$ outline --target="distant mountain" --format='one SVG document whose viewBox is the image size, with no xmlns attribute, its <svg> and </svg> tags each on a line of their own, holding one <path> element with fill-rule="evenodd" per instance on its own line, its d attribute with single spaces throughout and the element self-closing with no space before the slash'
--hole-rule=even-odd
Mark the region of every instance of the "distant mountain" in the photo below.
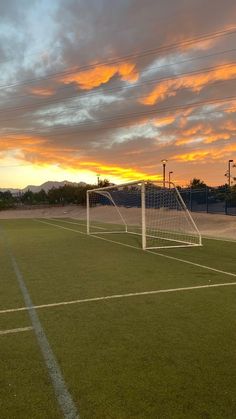
<svg viewBox="0 0 236 419">
<path fill-rule="evenodd" d="M 86 183 L 84 182 L 78 182 L 80 183 L 65 181 L 58 182 L 60 181 L 48 181 L 38 186 L 34 185 L 29 185 L 22 189 L 3 188 L 1 189 L 0 190 L 1 191 L 3 192 L 8 190 L 13 194 L 17 194 L 21 192 L 25 193 L 28 189 L 29 190 L 35 193 L 36 192 L 38 192 L 43 189 L 46 193 L 47 191 L 53 188 L 57 188 L 61 187 L 65 185 L 82 186 L 86 186 Z"/>
<path fill-rule="evenodd" d="M 58 182 L 60 181 L 48 181 L 39 186 L 31 185 L 26 186 L 23 190 L 22 188 L 22 192 L 27 192 L 25 191 L 30 190 L 35 193 L 35 192 L 39 192 L 42 189 L 46 191 L 44 192 L 49 192 L 47 191 L 53 188 L 57 188 L 61 187 L 65 185 L 80 186 L 84 186 L 87 184 L 83 182 L 75 183 L 77 182 L 70 182 L 65 180 L 65 181 Z"/>
<path fill-rule="evenodd" d="M 0 192 L 5 192 L 9 191 L 13 194 L 17 194 L 22 191 L 20 189 L 8 188 L 0 188 Z"/>
</svg>

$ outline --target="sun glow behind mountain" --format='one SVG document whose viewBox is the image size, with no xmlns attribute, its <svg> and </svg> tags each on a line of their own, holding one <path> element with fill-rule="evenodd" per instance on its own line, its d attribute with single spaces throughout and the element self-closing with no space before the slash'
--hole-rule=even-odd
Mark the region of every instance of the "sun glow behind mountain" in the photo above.
<svg viewBox="0 0 236 419">
<path fill-rule="evenodd" d="M 81 10 L 76 3 L 61 0 L 56 4 L 48 0 L 28 7 L 23 15 L 20 5 L 16 2 L 16 13 L 6 7 L 4 24 L 0 25 L 0 39 L 4 34 L 4 49 L 0 49 L 0 168 L 2 187 L 22 187 L 29 182 L 38 184 L 50 179 L 96 182 L 97 174 L 116 183 L 129 180 L 161 178 L 162 168 L 161 159 L 168 159 L 167 169 L 173 171 L 173 179 L 179 184 L 188 183 L 191 177 L 200 176 L 208 183 L 214 185 L 224 183 L 228 160 L 236 157 L 236 99 L 234 95 L 236 79 L 236 30 L 233 22 L 236 11 L 235 2 L 228 0 L 212 12 L 212 8 L 201 7 L 201 2 L 194 0 L 187 5 L 181 0 L 173 15 L 173 3 L 150 0 L 148 7 L 139 1 L 125 5 L 118 2 L 112 2 L 113 14 L 108 0 L 101 0 L 101 14 L 96 8 L 90 9 L 86 2 Z M 27 37 L 30 28 L 32 38 Z"/>
</svg>

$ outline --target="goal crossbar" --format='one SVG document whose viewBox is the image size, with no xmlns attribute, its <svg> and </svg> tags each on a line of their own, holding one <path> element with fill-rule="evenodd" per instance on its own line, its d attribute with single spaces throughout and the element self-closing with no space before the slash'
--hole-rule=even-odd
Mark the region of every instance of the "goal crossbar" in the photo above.
<svg viewBox="0 0 236 419">
<path fill-rule="evenodd" d="M 176 186 L 171 182 L 166 182 L 167 187 L 163 187 L 161 182 L 150 182 L 143 180 L 131 182 L 100 188 L 91 189 L 87 191 L 87 234 L 92 234 L 96 235 L 110 233 L 123 233 L 135 235 L 141 237 L 141 245 L 144 250 L 147 249 L 196 246 L 202 246 L 201 235 Z"/>
</svg>

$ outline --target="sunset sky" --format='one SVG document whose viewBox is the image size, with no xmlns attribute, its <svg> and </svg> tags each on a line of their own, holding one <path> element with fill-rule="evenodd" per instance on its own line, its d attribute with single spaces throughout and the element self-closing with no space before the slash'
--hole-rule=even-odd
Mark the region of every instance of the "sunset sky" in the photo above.
<svg viewBox="0 0 236 419">
<path fill-rule="evenodd" d="M 173 171 L 173 180 L 180 185 L 187 184 L 192 177 L 199 177 L 212 186 L 226 183 L 225 175 L 228 159 L 236 159 L 236 0 L 37 0 L 0 0 L 0 187 L 22 188 L 29 184 L 40 184 L 48 180 L 65 180 L 95 183 L 97 174 L 116 182 L 145 178 L 161 179 L 162 170 L 161 159 L 168 159 L 167 171 Z M 236 167 L 232 171 L 236 177 Z"/>
</svg>

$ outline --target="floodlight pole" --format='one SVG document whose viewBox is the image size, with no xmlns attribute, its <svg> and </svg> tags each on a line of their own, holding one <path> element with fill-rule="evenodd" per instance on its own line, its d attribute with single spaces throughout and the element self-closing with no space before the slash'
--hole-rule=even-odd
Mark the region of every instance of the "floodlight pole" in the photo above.
<svg viewBox="0 0 236 419">
<path fill-rule="evenodd" d="M 165 188 L 165 187 L 166 179 L 165 181 L 166 175 L 166 165 L 167 161 L 166 159 L 162 159 L 161 161 L 163 166 L 163 188 Z"/>
</svg>

